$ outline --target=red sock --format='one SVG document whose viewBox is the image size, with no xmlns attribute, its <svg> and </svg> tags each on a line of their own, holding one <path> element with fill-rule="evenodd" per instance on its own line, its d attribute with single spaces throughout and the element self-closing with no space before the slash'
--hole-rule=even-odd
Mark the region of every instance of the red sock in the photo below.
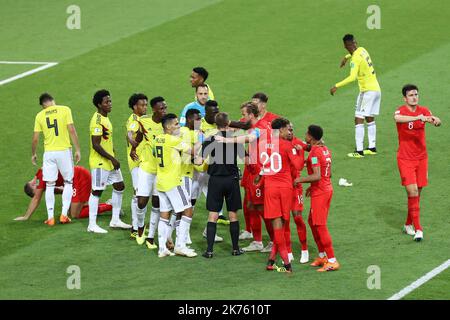
<svg viewBox="0 0 450 320">
<path fill-rule="evenodd" d="M 277 245 L 279 254 L 280 254 L 282 261 L 283 259 L 284 264 L 288 264 L 289 263 L 288 254 L 285 241 L 284 234 L 284 228 L 279 228 L 281 229 L 273 229 L 274 233 L 274 241 Z"/>
<path fill-rule="evenodd" d="M 292 253 L 291 233 L 290 228 L 290 221 L 288 220 L 289 221 L 285 221 L 284 226 L 284 235 L 286 246 L 287 251 L 288 253 Z"/>
<path fill-rule="evenodd" d="M 259 212 L 255 210 L 251 210 L 250 212 L 250 216 L 251 228 L 253 236 L 254 241 L 258 241 L 261 242 L 262 240 L 262 226 L 261 217 Z"/>
<path fill-rule="evenodd" d="M 419 197 L 417 196 L 415 197 L 408 197 L 408 212 L 410 212 L 410 214 L 415 230 L 422 230 L 422 228 L 420 224 L 420 214 Z"/>
<path fill-rule="evenodd" d="M 272 248 L 272 250 L 270 254 L 269 255 L 269 260 L 274 260 L 275 262 L 277 251 L 278 253 L 278 247 L 276 243 L 273 243 Z"/>
<path fill-rule="evenodd" d="M 328 259 L 334 258 L 334 251 L 332 245 L 332 240 L 326 225 L 319 225 L 321 226 L 316 226 L 318 233 L 319 233 L 320 241 L 326 254 Z"/>
<path fill-rule="evenodd" d="M 249 208 L 248 207 L 248 200 L 247 193 L 244 197 L 243 207 L 243 211 L 245 220 L 245 230 L 249 232 L 252 232 L 251 225 L 251 219 L 250 215 L 251 213 Z"/>
<path fill-rule="evenodd" d="M 112 205 L 104 203 L 100 203 L 98 207 L 98 214 L 109 211 L 112 211 Z M 89 207 L 88 205 L 84 205 L 80 212 L 79 218 L 88 218 L 89 216 Z"/>
<path fill-rule="evenodd" d="M 302 250 L 306 250 L 308 249 L 307 242 L 307 234 L 306 225 L 303 220 L 302 215 L 299 214 L 299 215 L 294 216 L 294 220 L 296 224 L 298 236 L 300 241 Z"/>
<path fill-rule="evenodd" d="M 310 213 L 308 220 L 313 236 L 314 239 L 318 248 L 319 253 L 322 252 L 324 252 L 324 248 L 321 242 L 319 232 L 318 234 L 317 226 L 313 225 L 312 219 Z"/>
</svg>

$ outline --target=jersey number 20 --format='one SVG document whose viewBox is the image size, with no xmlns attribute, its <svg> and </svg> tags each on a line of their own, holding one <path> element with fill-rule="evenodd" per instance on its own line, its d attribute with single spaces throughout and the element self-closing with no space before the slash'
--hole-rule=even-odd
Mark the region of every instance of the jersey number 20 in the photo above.
<svg viewBox="0 0 450 320">
<path fill-rule="evenodd" d="M 276 152 L 274 152 L 269 156 L 267 152 L 262 152 L 260 156 L 262 161 L 263 167 L 264 168 L 269 161 L 270 163 L 270 168 L 272 172 L 277 173 L 282 170 L 282 159 L 280 154 Z"/>
</svg>

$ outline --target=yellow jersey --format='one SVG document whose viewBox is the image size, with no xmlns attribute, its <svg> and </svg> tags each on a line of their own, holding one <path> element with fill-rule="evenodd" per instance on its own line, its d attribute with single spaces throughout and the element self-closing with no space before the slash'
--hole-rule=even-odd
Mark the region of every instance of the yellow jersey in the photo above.
<svg viewBox="0 0 450 320">
<path fill-rule="evenodd" d="M 193 176 L 194 170 L 194 165 L 192 161 L 192 157 L 186 153 L 182 154 L 182 159 L 181 176 L 185 176 L 191 178 L 192 180 Z M 195 143 L 197 143 L 198 139 L 198 134 L 195 130 L 191 130 L 187 127 L 181 127 L 180 130 L 182 139 L 186 144 L 192 148 L 194 147 Z"/>
<path fill-rule="evenodd" d="M 142 124 L 140 122 L 140 118 L 137 114 L 132 113 L 128 119 L 126 124 L 127 134 L 128 136 L 128 132 L 132 132 L 132 137 L 135 141 L 137 134 L 137 133 L 141 128 Z M 137 167 L 139 167 L 140 160 L 136 161 L 132 160 L 130 156 L 130 152 L 132 147 L 130 143 L 128 141 L 128 137 L 126 137 L 127 141 L 127 153 L 128 163 L 129 169 L 130 171 Z M 136 149 L 136 153 L 140 159 L 142 153 L 143 145 L 141 142 Z"/>
<path fill-rule="evenodd" d="M 154 157 L 153 143 L 156 136 L 163 134 L 163 130 L 162 123 L 157 123 L 153 120 L 151 115 L 146 115 L 139 118 L 142 125 L 140 129 L 146 131 L 142 132 L 144 136 L 142 142 L 139 144 L 142 145 L 142 148 L 140 157 L 141 161 L 139 167 L 146 172 L 152 174 L 157 174 L 157 162 L 155 156 Z"/>
<path fill-rule="evenodd" d="M 179 136 L 175 136 L 167 134 L 161 134 L 156 137 L 154 141 L 154 148 L 157 161 L 157 182 L 156 189 L 161 192 L 166 192 L 182 184 L 181 178 L 182 170 L 182 161 L 181 154 L 188 151 L 191 147 Z"/>
<path fill-rule="evenodd" d="M 335 84 L 336 87 L 339 88 L 348 84 L 356 80 L 357 78 L 360 92 L 371 91 L 381 91 L 380 88 L 373 65 L 372 61 L 368 52 L 362 46 L 356 49 L 351 56 L 350 65 L 350 75 L 342 81 Z"/>
<path fill-rule="evenodd" d="M 218 131 L 216 124 L 210 124 L 204 119 L 206 118 L 202 118 L 201 121 L 200 129 L 206 138 L 210 136 L 215 135 Z"/>
<path fill-rule="evenodd" d="M 105 151 L 114 157 L 115 156 L 113 146 L 113 128 L 111 123 L 108 117 L 103 117 L 100 113 L 96 112 L 91 119 L 90 124 L 90 149 L 89 164 L 91 169 L 102 168 L 102 169 L 110 171 L 114 169 L 112 162 L 108 159 L 103 157 L 93 149 L 91 136 L 101 136 L 101 140 L 100 144 Z"/>
<path fill-rule="evenodd" d="M 205 83 L 207 85 L 208 89 L 208 99 L 211 100 L 215 100 L 215 98 L 214 94 L 209 85 Z M 198 100 L 197 99 L 196 93 L 194 96 L 194 101 Z"/>
<path fill-rule="evenodd" d="M 41 111 L 36 115 L 34 128 L 34 132 L 42 132 L 44 137 L 44 151 L 59 151 L 71 148 L 69 133 L 67 126 L 74 123 L 73 122 L 71 111 L 69 107 L 65 106 L 49 106 Z"/>
</svg>

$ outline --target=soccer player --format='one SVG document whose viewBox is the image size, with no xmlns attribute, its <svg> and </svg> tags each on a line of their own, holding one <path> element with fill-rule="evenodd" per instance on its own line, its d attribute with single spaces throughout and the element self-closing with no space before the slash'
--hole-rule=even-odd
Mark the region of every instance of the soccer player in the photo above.
<svg viewBox="0 0 450 320">
<path fill-rule="evenodd" d="M 195 130 L 196 124 L 199 124 L 201 120 L 201 115 L 199 110 L 195 109 L 189 109 L 186 114 L 186 126 L 180 128 L 181 137 L 186 144 L 193 148 L 198 141 L 198 130 Z M 196 198 L 192 198 L 193 180 L 195 170 L 192 157 L 186 154 L 182 154 L 182 169 L 181 174 L 184 185 L 187 192 L 188 200 L 191 203 L 192 207 L 186 210 L 191 211 L 189 216 L 192 217 L 193 215 L 193 210 L 196 202 Z M 187 235 L 186 244 L 188 245 L 192 244 L 189 232 Z"/>
<path fill-rule="evenodd" d="M 203 67 L 194 67 L 192 71 L 190 77 L 190 81 L 191 85 L 193 88 L 197 88 L 199 86 L 204 84 L 207 85 L 208 91 L 208 96 L 210 100 L 215 100 L 214 94 L 213 93 L 209 85 L 208 86 L 205 82 L 207 79 L 209 74 L 207 70 Z"/>
<path fill-rule="evenodd" d="M 47 93 L 43 93 L 39 98 L 39 102 L 43 109 L 36 115 L 32 143 L 32 155 L 31 160 L 33 165 L 37 165 L 37 159 L 36 150 L 39 140 L 39 136 L 42 131 L 44 138 L 44 145 L 43 164 L 42 168 L 43 174 L 43 179 L 46 183 L 46 189 L 45 196 L 48 218 L 44 223 L 50 226 L 55 225 L 54 212 L 55 197 L 54 192 L 59 170 L 64 180 L 64 189 L 62 195 L 62 211 L 59 221 L 63 224 L 71 222 L 68 213 L 73 190 L 73 164 L 72 151 L 69 136 L 73 143 L 75 148 L 75 162 L 78 163 L 81 157 L 78 139 L 75 127 L 73 123 L 72 114 L 69 107 L 56 105 L 53 97 Z"/>
<path fill-rule="evenodd" d="M 207 199 L 206 207 L 209 212 L 207 227 L 207 241 L 208 245 L 207 250 L 203 253 L 203 257 L 208 258 L 213 258 L 213 249 L 219 212 L 223 206 L 224 198 L 229 215 L 230 227 L 230 233 L 233 247 L 232 254 L 234 256 L 240 255 L 244 252 L 240 249 L 238 244 L 239 238 L 239 229 L 238 210 L 242 209 L 239 181 L 239 170 L 237 164 L 237 156 L 244 158 L 244 149 L 237 144 L 224 144 L 215 141 L 215 135 L 209 137 L 203 142 L 201 156 L 196 158 L 196 164 L 202 163 L 204 159 L 208 158 L 208 171 L 209 177 Z M 224 113 L 218 113 L 215 118 L 218 130 L 217 134 L 225 137 L 230 136 L 231 132 L 228 125 L 229 121 L 228 114 Z"/>
<path fill-rule="evenodd" d="M 331 181 L 331 168 L 332 160 L 331 153 L 327 147 L 322 143 L 323 130 L 320 126 L 310 125 L 305 136 L 305 140 L 311 147 L 307 161 L 308 176 L 297 178 L 293 183 L 311 183 L 311 185 L 306 191 L 306 196 L 311 198 L 311 204 L 309 217 L 308 221 L 315 241 L 318 247 L 319 255 L 310 266 L 321 266 L 317 271 L 321 272 L 338 270 L 340 266 L 335 257 L 332 244 L 332 240 L 327 227 L 327 222 L 329 210 L 333 192 Z"/>
<path fill-rule="evenodd" d="M 188 104 L 184 107 L 180 115 L 180 123 L 181 127 L 186 126 L 186 116 L 188 111 L 192 109 L 198 110 L 199 111 L 202 118 L 205 116 L 205 107 L 206 103 L 209 99 L 208 94 L 209 94 L 208 90 L 208 86 L 205 84 L 201 84 L 196 87 L 196 99 L 195 101 Z"/>
<path fill-rule="evenodd" d="M 331 95 L 334 95 L 338 88 L 340 88 L 356 80 L 357 78 L 360 92 L 356 100 L 355 117 L 355 131 L 356 151 L 348 154 L 349 157 L 358 158 L 362 158 L 366 155 L 376 155 L 376 129 L 375 116 L 379 115 L 381 98 L 381 92 L 372 61 L 370 56 L 366 49 L 358 46 L 354 36 L 350 34 L 346 34 L 343 38 L 344 46 L 349 53 L 344 58 L 341 63 L 342 68 L 350 59 L 350 75 L 342 81 L 335 84 L 330 90 Z M 363 149 L 365 132 L 364 125 L 365 120 L 367 124 L 368 142 L 368 149 Z"/>
<path fill-rule="evenodd" d="M 127 150 L 128 164 L 132 179 L 132 183 L 134 191 L 131 202 L 132 222 L 131 237 L 135 239 L 138 227 L 137 224 L 137 205 L 136 190 L 138 186 L 138 181 L 139 161 L 136 161 L 131 158 L 130 153 L 132 147 L 136 148 L 136 154 L 138 158 L 141 153 L 142 147 L 136 139 L 138 130 L 143 126 L 139 118 L 146 114 L 147 110 L 148 100 L 147 96 L 141 93 L 135 93 L 129 97 L 128 105 L 132 112 L 126 123 L 127 133 Z"/>
<path fill-rule="evenodd" d="M 399 146 L 397 153 L 397 161 L 402 185 L 405 186 L 408 198 L 408 212 L 406 221 L 404 227 L 404 232 L 410 235 L 414 235 L 414 241 L 420 241 L 423 239 L 423 230 L 420 221 L 420 197 L 422 189 L 428 184 L 428 157 L 425 136 L 425 124 L 430 123 L 436 126 L 440 126 L 441 122 L 439 118 L 432 115 L 431 111 L 426 107 L 419 105 L 418 87 L 412 84 L 407 84 L 402 89 L 403 97 L 405 104 L 397 109 L 394 114 L 394 118 L 397 127 Z"/>
<path fill-rule="evenodd" d="M 182 182 L 182 164 L 181 153 L 186 153 L 193 156 L 194 150 L 190 145 L 184 142 L 180 135 L 180 126 L 176 114 L 168 114 L 162 118 L 162 125 L 165 133 L 157 136 L 154 141 L 154 149 L 158 163 L 157 170 L 157 188 L 160 201 L 160 217 L 158 225 L 159 257 L 174 255 L 163 245 L 168 238 L 171 227 L 169 223 L 170 213 L 173 210 L 180 219 L 176 234 L 177 235 L 175 244 L 174 253 L 180 255 L 188 257 L 194 257 L 198 255 L 193 249 L 187 248 L 186 242 L 192 220 L 192 210 L 186 210 L 191 208 L 191 204 L 184 185 Z"/>
<path fill-rule="evenodd" d="M 137 156 L 136 149 L 132 146 L 132 158 L 136 160 L 140 159 L 138 174 L 138 186 L 136 194 L 137 200 L 138 234 L 135 239 L 139 245 L 145 244 L 150 249 L 156 249 L 157 247 L 154 241 L 155 234 L 160 216 L 160 203 L 156 186 L 157 160 L 153 151 L 153 146 L 154 140 L 158 135 L 163 134 L 162 118 L 167 114 L 167 103 L 163 97 L 159 96 L 150 99 L 150 105 L 152 109 L 152 114 L 143 116 L 139 119 L 142 125 L 137 135 L 137 141 L 141 141 L 142 147 L 142 151 L 140 157 Z M 150 218 L 149 230 L 147 238 L 145 238 L 144 227 L 146 208 L 151 195 L 152 199 L 152 206 Z"/>
<path fill-rule="evenodd" d="M 112 228 L 130 229 L 131 225 L 126 224 L 120 220 L 120 215 L 123 191 L 125 187 L 120 168 L 120 163 L 115 157 L 113 142 L 113 127 L 108 116 L 112 108 L 112 101 L 109 91 L 103 89 L 96 92 L 93 97 L 93 104 L 97 109 L 90 121 L 90 154 L 89 161 L 92 179 L 92 191 L 89 200 L 89 225 L 86 231 L 97 233 L 108 233 L 105 229 L 101 228 L 97 223 L 98 203 L 103 191 L 106 189 L 107 185 L 112 185 L 113 189 L 112 196 L 112 218 L 109 225 Z"/>
<path fill-rule="evenodd" d="M 298 183 L 294 188 L 293 196 L 292 213 L 293 218 L 296 225 L 297 232 L 301 246 L 301 254 L 300 263 L 303 264 L 307 263 L 309 260 L 309 254 L 307 242 L 307 234 L 306 225 L 303 219 L 302 215 L 304 207 L 303 189 L 302 184 Z M 291 172 L 294 180 L 300 177 L 301 171 L 303 170 L 305 159 L 305 152 L 310 150 L 309 146 L 303 141 L 294 136 L 293 135 L 292 142 L 293 146 L 297 149 L 297 155 L 299 158 L 300 168 Z M 287 245 L 291 250 L 288 250 L 289 256 L 293 259 L 292 251 L 291 247 L 290 242 L 290 235 L 285 238 L 288 242 Z"/>
<path fill-rule="evenodd" d="M 80 166 L 74 166 L 73 189 L 72 197 L 69 211 L 72 218 L 87 218 L 89 215 L 89 210 L 88 203 L 91 185 L 91 175 L 88 170 Z M 42 198 L 43 193 L 46 188 L 46 183 L 42 179 L 43 176 L 41 167 L 36 173 L 33 179 L 27 182 L 24 187 L 24 191 L 28 196 L 32 198 L 25 214 L 14 219 L 17 221 L 23 221 L 28 220 L 38 207 Z M 55 185 L 55 194 L 63 194 L 64 180 L 60 172 Z M 101 213 L 112 210 L 112 205 L 105 203 L 100 203 L 98 211 Z"/>
</svg>

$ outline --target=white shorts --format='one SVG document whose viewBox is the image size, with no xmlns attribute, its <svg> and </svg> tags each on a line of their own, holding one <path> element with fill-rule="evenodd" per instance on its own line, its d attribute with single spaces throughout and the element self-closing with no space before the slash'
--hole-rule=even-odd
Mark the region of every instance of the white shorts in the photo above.
<svg viewBox="0 0 450 320">
<path fill-rule="evenodd" d="M 140 168 L 139 167 L 138 174 L 138 182 L 136 190 L 136 196 L 143 197 L 149 197 L 152 195 L 157 196 L 158 194 L 156 188 L 156 174 L 152 174 L 148 173 Z"/>
<path fill-rule="evenodd" d="M 139 167 L 136 167 L 131 170 L 131 174 L 133 189 L 136 190 L 137 190 L 138 186 L 139 176 Z"/>
<path fill-rule="evenodd" d="M 108 185 L 111 185 L 116 183 L 123 182 L 123 178 L 120 169 L 116 170 L 111 170 L 111 171 L 100 168 L 96 168 L 91 170 L 92 182 L 92 190 L 105 190 Z"/>
<path fill-rule="evenodd" d="M 374 116 L 379 115 L 381 99 L 381 92 L 377 91 L 368 91 L 364 92 L 360 92 L 356 100 L 355 115 L 356 118 L 361 118 L 370 117 Z"/>
<path fill-rule="evenodd" d="M 186 176 L 182 177 L 183 186 L 184 186 L 189 202 L 192 198 L 191 197 L 193 185 L 193 180 L 189 177 Z"/>
<path fill-rule="evenodd" d="M 180 185 L 166 192 L 158 191 L 160 203 L 160 212 L 169 212 L 173 210 L 176 213 L 180 213 L 187 209 L 191 207 L 191 203 L 188 199 L 187 193 L 184 186 Z"/>
<path fill-rule="evenodd" d="M 43 179 L 45 181 L 56 182 L 58 178 L 58 171 L 60 172 L 65 181 L 73 181 L 74 169 L 72 154 L 72 150 L 70 149 L 60 151 L 48 151 L 44 152 L 43 157 L 43 167 L 42 165 Z"/>
<path fill-rule="evenodd" d="M 206 198 L 207 194 L 207 190 L 208 186 L 209 176 L 206 172 L 202 172 L 194 171 L 193 183 L 192 186 L 191 199 L 198 199 L 201 193 L 203 193 Z"/>
</svg>

